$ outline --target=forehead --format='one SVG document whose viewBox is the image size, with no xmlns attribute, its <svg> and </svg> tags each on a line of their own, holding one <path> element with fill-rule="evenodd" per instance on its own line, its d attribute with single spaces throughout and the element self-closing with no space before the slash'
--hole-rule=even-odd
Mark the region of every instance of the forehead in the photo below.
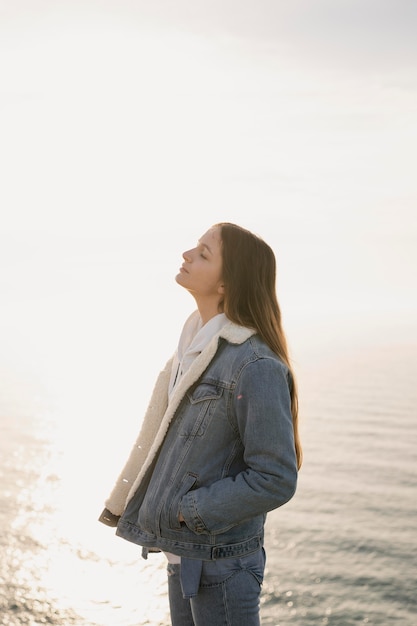
<svg viewBox="0 0 417 626">
<path fill-rule="evenodd" d="M 213 226 L 200 237 L 199 242 L 201 244 L 207 245 L 211 249 L 215 249 L 221 246 L 221 235 L 219 226 Z"/>
</svg>

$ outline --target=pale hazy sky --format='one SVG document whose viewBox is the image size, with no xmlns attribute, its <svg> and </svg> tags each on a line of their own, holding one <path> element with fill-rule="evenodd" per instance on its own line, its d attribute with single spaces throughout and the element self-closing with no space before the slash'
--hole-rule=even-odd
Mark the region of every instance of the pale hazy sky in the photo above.
<svg viewBox="0 0 417 626">
<path fill-rule="evenodd" d="M 0 0 L 0 234 L 1 346 L 4 354 L 47 353 L 46 359 L 72 346 L 74 363 L 83 348 L 104 355 L 103 337 L 109 350 L 125 358 L 131 340 L 136 347 L 142 327 L 158 322 L 162 340 L 167 342 L 192 306 L 188 295 L 180 294 L 173 280 L 182 254 L 210 224 L 220 220 L 236 221 L 262 235 L 276 250 L 279 269 L 279 293 L 289 325 L 294 319 L 308 331 L 310 320 L 320 318 L 337 326 L 337 317 L 350 316 L 353 324 L 389 318 L 400 323 L 414 318 L 417 309 L 416 284 L 417 43 L 417 4 L 412 0 L 291 0 L 85 1 Z"/>
</svg>

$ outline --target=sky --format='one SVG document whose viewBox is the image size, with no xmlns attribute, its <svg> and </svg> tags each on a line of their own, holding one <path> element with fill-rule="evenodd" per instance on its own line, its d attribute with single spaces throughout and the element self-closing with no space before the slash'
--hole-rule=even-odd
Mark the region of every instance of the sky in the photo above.
<svg viewBox="0 0 417 626">
<path fill-rule="evenodd" d="M 297 358 L 302 361 L 306 344 L 321 349 L 361 328 L 360 341 L 374 332 L 404 339 L 415 328 L 416 280 L 417 45 L 416 41 L 417 5 L 413 0 L 216 0 L 212 1 L 112 0 L 94 1 L 0 0 L 0 366 L 3 372 L 30 370 L 53 388 L 72 380 L 98 392 L 103 381 L 132 389 L 139 375 L 151 377 L 173 350 L 184 319 L 193 308 L 193 301 L 173 281 L 185 251 L 216 221 L 235 221 L 262 236 L 275 249 L 278 265 L 278 292 L 285 324 Z M 148 354 L 146 372 L 140 358 Z"/>
</svg>

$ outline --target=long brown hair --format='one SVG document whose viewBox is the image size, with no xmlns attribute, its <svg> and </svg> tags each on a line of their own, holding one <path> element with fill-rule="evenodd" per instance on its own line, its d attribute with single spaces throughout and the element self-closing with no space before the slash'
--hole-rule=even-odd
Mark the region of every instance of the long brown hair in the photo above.
<svg viewBox="0 0 417 626">
<path fill-rule="evenodd" d="M 223 272 L 222 279 L 225 294 L 222 303 L 222 308 L 227 317 L 237 324 L 255 329 L 269 347 L 288 366 L 292 379 L 292 383 L 290 391 L 295 445 L 298 468 L 302 465 L 302 450 L 298 430 L 298 400 L 296 380 L 290 362 L 287 343 L 281 321 L 281 313 L 276 294 L 276 260 L 272 249 L 260 237 L 241 227 L 231 223 L 224 222 L 214 225 L 221 228 Z"/>
</svg>

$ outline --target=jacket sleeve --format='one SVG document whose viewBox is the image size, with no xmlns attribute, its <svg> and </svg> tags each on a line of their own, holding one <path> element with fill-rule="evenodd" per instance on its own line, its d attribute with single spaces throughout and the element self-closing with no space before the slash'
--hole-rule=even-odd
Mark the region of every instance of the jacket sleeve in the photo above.
<svg viewBox="0 0 417 626">
<path fill-rule="evenodd" d="M 171 371 L 172 358 L 170 359 L 158 376 L 139 434 L 134 444 L 127 461 L 117 480 L 109 497 L 105 503 L 105 508 L 99 518 L 101 522 L 111 526 L 116 526 L 119 518 L 122 514 L 125 508 L 129 494 L 147 457 L 159 427 L 159 421 L 154 417 L 164 415 L 168 402 L 168 387 Z"/>
<path fill-rule="evenodd" d="M 297 467 L 291 409 L 289 372 L 285 365 L 273 358 L 262 358 L 248 364 L 243 368 L 233 395 L 233 401 L 231 409 L 233 420 L 237 425 L 243 449 L 243 457 L 246 468 L 234 476 L 227 476 L 210 485 L 198 488 L 187 493 L 181 500 L 180 509 L 186 524 L 193 532 L 215 534 L 224 532 L 230 528 L 255 516 L 272 510 L 286 503 L 295 493 L 297 481 Z"/>
</svg>

